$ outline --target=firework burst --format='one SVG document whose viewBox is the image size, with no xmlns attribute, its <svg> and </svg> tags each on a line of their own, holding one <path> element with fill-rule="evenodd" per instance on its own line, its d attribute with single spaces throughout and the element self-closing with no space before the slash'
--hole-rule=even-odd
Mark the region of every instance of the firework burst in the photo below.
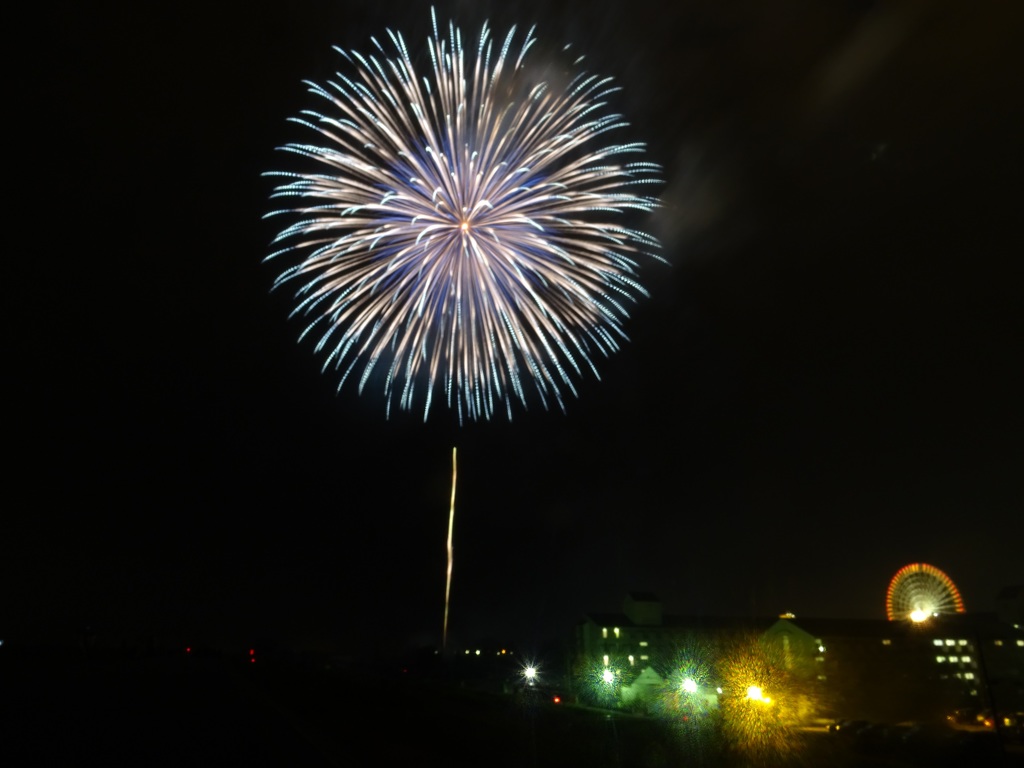
<svg viewBox="0 0 1024 768">
<path fill-rule="evenodd" d="M 532 393 L 564 410 L 564 396 L 587 368 L 597 375 L 594 359 L 614 352 L 625 337 L 626 305 L 646 294 L 638 278 L 638 257 L 657 255 L 653 237 L 628 225 L 631 216 L 652 211 L 658 202 L 641 191 L 657 183 L 658 165 L 644 160 L 641 143 L 605 143 L 609 133 L 626 126 L 622 116 L 604 112 L 608 95 L 617 90 L 609 79 L 578 71 L 560 88 L 551 87 L 525 60 L 535 41 L 532 29 L 517 47 L 514 26 L 499 46 L 485 24 L 473 53 L 466 52 L 460 30 L 452 23 L 442 36 L 433 16 L 433 35 L 428 41 L 429 65 L 420 73 L 401 35 L 388 30 L 389 48 L 373 40 L 377 53 L 367 55 L 339 50 L 350 71 L 325 84 L 306 83 L 327 105 L 293 120 L 318 134 L 316 143 L 292 143 L 282 149 L 303 157 L 313 171 L 268 173 L 281 180 L 273 195 L 293 202 L 275 213 L 295 218 L 279 233 L 269 259 L 292 260 L 274 284 L 297 283 L 295 314 L 310 318 L 302 336 L 312 335 L 325 366 L 339 372 L 339 387 L 356 378 L 360 394 L 370 380 L 382 381 L 388 410 L 422 408 L 425 420 L 438 391 L 460 419 L 488 419 L 500 408 L 511 420 L 513 400 L 525 406 Z"/>
</svg>

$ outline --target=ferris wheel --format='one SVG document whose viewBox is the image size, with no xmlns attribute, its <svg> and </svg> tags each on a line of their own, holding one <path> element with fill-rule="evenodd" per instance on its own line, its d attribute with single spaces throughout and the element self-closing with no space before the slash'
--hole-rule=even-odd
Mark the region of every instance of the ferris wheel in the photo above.
<svg viewBox="0 0 1024 768">
<path fill-rule="evenodd" d="M 959 590 L 948 576 L 938 568 L 924 563 L 913 563 L 903 567 L 895 574 L 889 584 L 886 600 L 886 610 L 888 619 L 892 621 L 909 619 L 916 622 L 923 621 L 933 616 L 954 613 L 963 613 L 965 609 Z"/>
</svg>

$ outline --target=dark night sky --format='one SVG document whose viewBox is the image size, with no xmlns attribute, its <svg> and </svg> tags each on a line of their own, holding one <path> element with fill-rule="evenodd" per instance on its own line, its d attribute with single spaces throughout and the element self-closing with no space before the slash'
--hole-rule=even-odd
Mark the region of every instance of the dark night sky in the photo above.
<svg viewBox="0 0 1024 768">
<path fill-rule="evenodd" d="M 652 589 L 679 613 L 883 616 L 886 582 L 906 562 L 932 562 L 956 581 L 970 610 L 991 610 L 999 586 L 1024 582 L 1022 348 L 1020 40 L 1024 13 L 1013 3 L 746 1 L 587 3 L 437 3 L 473 39 L 485 15 L 502 34 L 510 23 L 537 24 L 540 41 L 584 50 L 591 70 L 616 76 L 631 132 L 665 168 L 664 206 L 649 222 L 670 265 L 648 264 L 643 276 L 653 295 L 632 312 L 629 344 L 583 384 L 566 412 L 518 411 L 514 420 L 457 427 L 445 411 L 386 419 L 381 397 L 335 391 L 289 314 L 289 294 L 268 292 L 277 269 L 261 262 L 274 235 L 264 171 L 282 167 L 274 147 L 297 137 L 285 120 L 310 104 L 300 81 L 328 77 L 341 63 L 330 45 L 362 49 L 391 25 L 417 45 L 428 34 L 428 3 L 174 3 L 124 9 L 58 3 L 25 32 L 36 39 L 14 74 L 14 209 L 8 208 L 8 493 L 0 553 L 0 617 L 15 634 L 27 627 L 149 626 L 162 633 L 350 639 L 368 630 L 392 645 L 440 641 L 451 447 L 460 448 L 451 631 L 459 641 L 490 635 L 530 643 L 562 635 L 585 610 L 616 610 L 626 589 Z"/>
</svg>

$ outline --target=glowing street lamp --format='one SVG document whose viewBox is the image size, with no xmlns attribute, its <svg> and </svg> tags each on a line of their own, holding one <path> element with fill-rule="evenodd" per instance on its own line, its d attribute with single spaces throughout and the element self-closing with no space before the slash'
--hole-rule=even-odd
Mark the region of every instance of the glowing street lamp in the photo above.
<svg viewBox="0 0 1024 768">
<path fill-rule="evenodd" d="M 763 703 L 770 703 L 771 699 L 763 695 L 763 690 L 757 686 L 751 686 L 747 688 L 746 695 L 746 699 L 754 701 L 759 701 Z"/>
</svg>

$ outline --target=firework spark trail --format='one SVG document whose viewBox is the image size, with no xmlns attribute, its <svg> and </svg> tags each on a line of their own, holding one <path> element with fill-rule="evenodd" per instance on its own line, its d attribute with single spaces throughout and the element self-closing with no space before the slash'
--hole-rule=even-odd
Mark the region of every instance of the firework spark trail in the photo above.
<svg viewBox="0 0 1024 768">
<path fill-rule="evenodd" d="M 316 165 L 316 172 L 270 172 L 282 180 L 272 196 L 298 201 L 295 207 L 271 212 L 299 217 L 279 233 L 270 259 L 299 258 L 282 272 L 274 286 L 298 281 L 294 313 L 311 318 L 302 335 L 319 334 L 315 349 L 340 373 L 339 390 L 350 376 L 357 378 L 360 393 L 378 369 L 382 372 L 388 414 L 394 400 L 405 411 L 421 402 L 426 420 L 437 388 L 460 418 L 487 419 L 502 405 L 511 420 L 513 398 L 525 406 L 531 393 L 564 409 L 563 391 L 577 394 L 573 381 L 587 369 L 598 376 L 592 357 L 615 352 L 624 336 L 625 305 L 647 294 L 638 280 L 637 255 L 656 256 L 656 239 L 627 225 L 631 215 L 653 211 L 657 200 L 633 190 L 657 182 L 658 165 L 642 160 L 642 143 L 602 143 L 607 133 L 627 126 L 620 114 L 601 114 L 614 87 L 609 79 L 579 71 L 564 90 L 533 78 L 525 57 L 536 41 L 530 29 L 516 54 L 514 26 L 496 51 L 489 27 L 484 24 L 474 56 L 463 48 L 461 31 L 453 24 L 441 35 L 434 15 L 428 70 L 419 73 L 400 33 L 388 32 L 393 54 L 375 39 L 376 53 L 368 55 L 337 49 L 353 70 L 323 85 L 307 83 L 312 93 L 328 102 L 323 112 L 306 111 L 294 121 L 319 134 L 318 143 L 292 143 L 282 148 Z"/>
<path fill-rule="evenodd" d="M 456 480 L 457 474 L 456 447 L 452 449 L 452 481 L 447 542 L 447 568 L 442 643 L 442 649 L 446 649 L 447 630 L 449 610 L 450 589 L 453 567 L 453 527 L 455 506 Z"/>
</svg>

